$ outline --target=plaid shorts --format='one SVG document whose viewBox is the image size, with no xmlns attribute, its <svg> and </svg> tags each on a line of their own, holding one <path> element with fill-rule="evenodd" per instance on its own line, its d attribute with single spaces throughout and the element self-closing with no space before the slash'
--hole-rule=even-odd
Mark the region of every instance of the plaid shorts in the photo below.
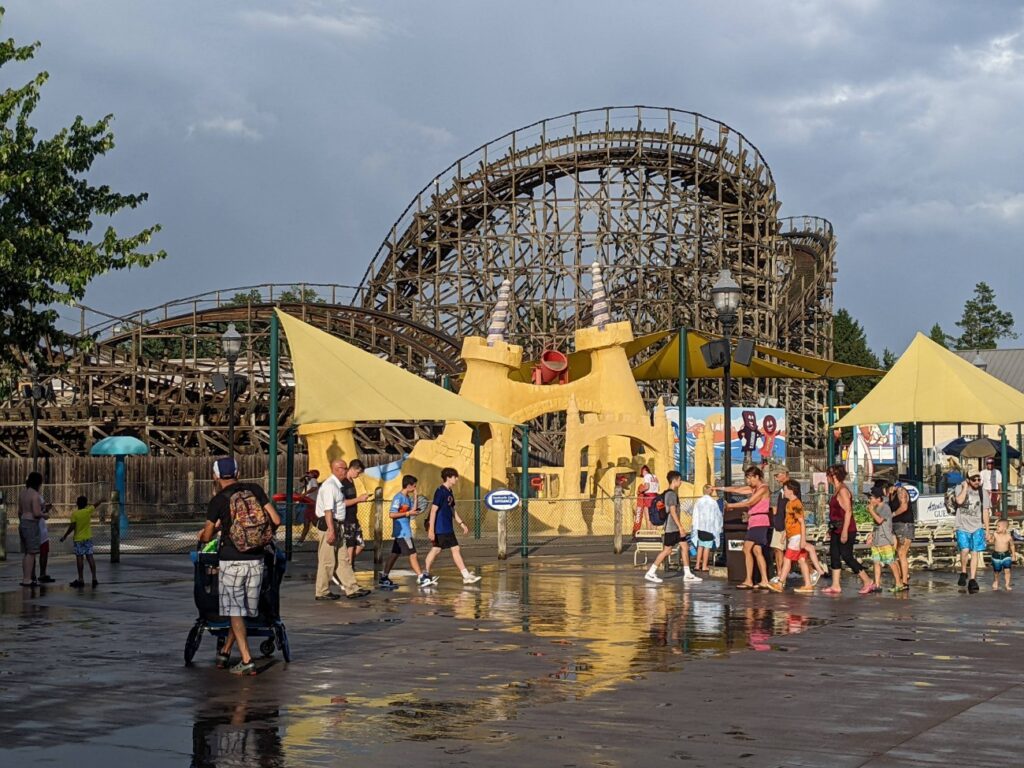
<svg viewBox="0 0 1024 768">
<path fill-rule="evenodd" d="M 264 570 L 263 559 L 253 560 L 221 560 L 219 566 L 219 597 L 220 615 L 225 616 L 240 616 L 255 617 L 258 613 L 259 594 Z"/>
</svg>

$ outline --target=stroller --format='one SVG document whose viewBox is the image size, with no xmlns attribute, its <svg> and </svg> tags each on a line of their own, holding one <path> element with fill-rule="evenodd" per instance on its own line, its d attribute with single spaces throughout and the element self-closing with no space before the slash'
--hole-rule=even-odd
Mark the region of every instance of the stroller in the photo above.
<svg viewBox="0 0 1024 768">
<path fill-rule="evenodd" d="M 204 629 L 217 638 L 218 652 L 225 642 L 230 628 L 230 620 L 219 615 L 219 555 L 215 552 L 191 552 L 191 558 L 194 564 L 194 597 L 199 616 L 187 635 L 184 651 L 185 664 L 189 666 L 199 647 Z M 291 656 L 285 625 L 281 620 L 279 611 L 280 585 L 286 570 L 287 561 L 284 553 L 273 547 L 268 547 L 265 556 L 265 575 L 261 585 L 257 617 L 246 618 L 247 636 L 265 638 L 258 647 L 264 658 L 273 655 L 275 647 L 280 650 L 285 662 L 290 662 Z"/>
</svg>

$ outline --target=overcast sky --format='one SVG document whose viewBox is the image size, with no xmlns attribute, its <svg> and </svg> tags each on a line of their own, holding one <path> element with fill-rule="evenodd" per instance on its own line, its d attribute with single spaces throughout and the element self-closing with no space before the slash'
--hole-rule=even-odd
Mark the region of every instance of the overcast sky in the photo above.
<svg viewBox="0 0 1024 768">
<path fill-rule="evenodd" d="M 563 112 L 612 105 L 647 104 L 702 112 L 735 127 L 759 147 L 774 173 L 783 215 L 816 214 L 832 220 L 839 240 L 837 301 L 865 324 L 872 347 L 902 350 L 915 332 L 939 321 L 950 331 L 976 281 L 988 281 L 1024 332 L 1024 280 L 1018 267 L 1024 224 L 1024 154 L 1019 136 L 1024 116 L 1024 14 L 1021 2 L 942 0 L 796 0 L 691 2 L 415 0 L 174 0 L 7 0 L 2 36 L 44 43 L 33 65 L 3 68 L 2 86 L 18 83 L 39 67 L 51 72 L 35 122 L 46 133 L 82 114 L 93 119 L 114 112 L 117 146 L 91 176 L 124 192 L 149 191 L 145 208 L 120 223 L 124 231 L 156 221 L 164 227 L 157 242 L 170 257 L 151 269 L 102 278 L 90 289 L 86 303 L 118 313 L 217 288 L 273 281 L 357 283 L 389 227 L 422 186 L 454 159 L 513 128 Z"/>
</svg>

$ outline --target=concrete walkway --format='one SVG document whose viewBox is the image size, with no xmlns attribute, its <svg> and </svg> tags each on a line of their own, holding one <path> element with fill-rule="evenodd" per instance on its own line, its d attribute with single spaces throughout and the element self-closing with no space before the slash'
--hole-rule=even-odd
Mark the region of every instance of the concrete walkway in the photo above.
<svg viewBox="0 0 1024 768">
<path fill-rule="evenodd" d="M 449 569 L 437 589 L 423 593 L 405 576 L 398 592 L 376 592 L 363 601 L 313 602 L 311 558 L 302 552 L 283 588 L 282 607 L 294 658 L 288 665 L 276 655 L 261 661 L 259 676 L 240 679 L 213 668 L 213 638 L 205 638 L 192 668 L 181 663 L 185 636 L 195 617 L 191 563 L 183 556 L 126 557 L 118 567 L 100 563 L 100 588 L 78 591 L 62 585 L 73 579 L 73 561 L 58 559 L 50 568 L 59 585 L 35 591 L 18 588 L 18 561 L 0 564 L 0 765 L 25 766 L 218 766 L 395 765 L 594 766 L 673 765 L 712 766 L 1011 766 L 1024 762 L 1017 738 L 1024 706 L 1022 592 L 992 593 L 987 574 L 980 595 L 960 594 L 951 575 L 921 575 L 911 595 L 857 597 L 851 578 L 842 598 L 737 592 L 718 580 L 685 587 L 679 577 L 648 587 L 624 556 L 535 556 L 527 568 L 476 558 L 483 581 L 469 588 Z"/>
</svg>

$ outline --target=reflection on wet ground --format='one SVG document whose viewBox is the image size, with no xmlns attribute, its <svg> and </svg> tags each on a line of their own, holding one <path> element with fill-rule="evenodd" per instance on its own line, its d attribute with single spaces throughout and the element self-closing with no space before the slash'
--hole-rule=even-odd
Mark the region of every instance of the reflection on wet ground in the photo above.
<svg viewBox="0 0 1024 768">
<path fill-rule="evenodd" d="M 76 768 L 110 763 L 113 757 L 148 765 L 181 765 L 183 756 L 201 768 L 320 764 L 371 756 L 382 744 L 442 744 L 446 754 L 477 747 L 511 748 L 519 721 L 547 707 L 594 702 L 594 722 L 623 716 L 637 688 L 666 681 L 677 697 L 660 700 L 656 707 L 685 706 L 685 688 L 700 678 L 709 662 L 728 669 L 734 656 L 765 654 L 762 670 L 789 657 L 828 661 L 831 650 L 808 656 L 796 638 L 814 628 L 840 628 L 854 645 L 881 627 L 887 634 L 886 645 L 867 654 L 878 662 L 898 658 L 898 663 L 977 664 L 977 650 L 916 648 L 977 626 L 977 620 L 953 612 L 938 625 L 919 625 L 912 610 L 926 600 L 959 598 L 945 581 L 922 582 L 917 603 L 890 596 L 867 600 L 742 593 L 714 580 L 686 588 L 678 577 L 656 587 L 645 584 L 634 569 L 617 564 L 545 563 L 485 567 L 480 585 L 463 588 L 449 572 L 438 589 L 424 592 L 407 587 L 351 604 L 313 604 L 308 574 L 299 569 L 283 590 L 282 603 L 295 660 L 265 659 L 256 678 L 236 679 L 212 668 L 213 642 L 207 637 L 192 669 L 181 666 L 181 648 L 193 615 L 187 565 L 144 581 L 145 569 L 127 570 L 102 591 L 84 596 L 69 589 L 0 592 L 0 630 L 8 640 L 0 653 L 0 705 L 13 715 L 0 725 L 0 734 L 24 765 L 76 755 Z M 1018 620 L 987 618 L 981 640 L 993 649 L 1018 642 L 1024 631 Z"/>
</svg>

